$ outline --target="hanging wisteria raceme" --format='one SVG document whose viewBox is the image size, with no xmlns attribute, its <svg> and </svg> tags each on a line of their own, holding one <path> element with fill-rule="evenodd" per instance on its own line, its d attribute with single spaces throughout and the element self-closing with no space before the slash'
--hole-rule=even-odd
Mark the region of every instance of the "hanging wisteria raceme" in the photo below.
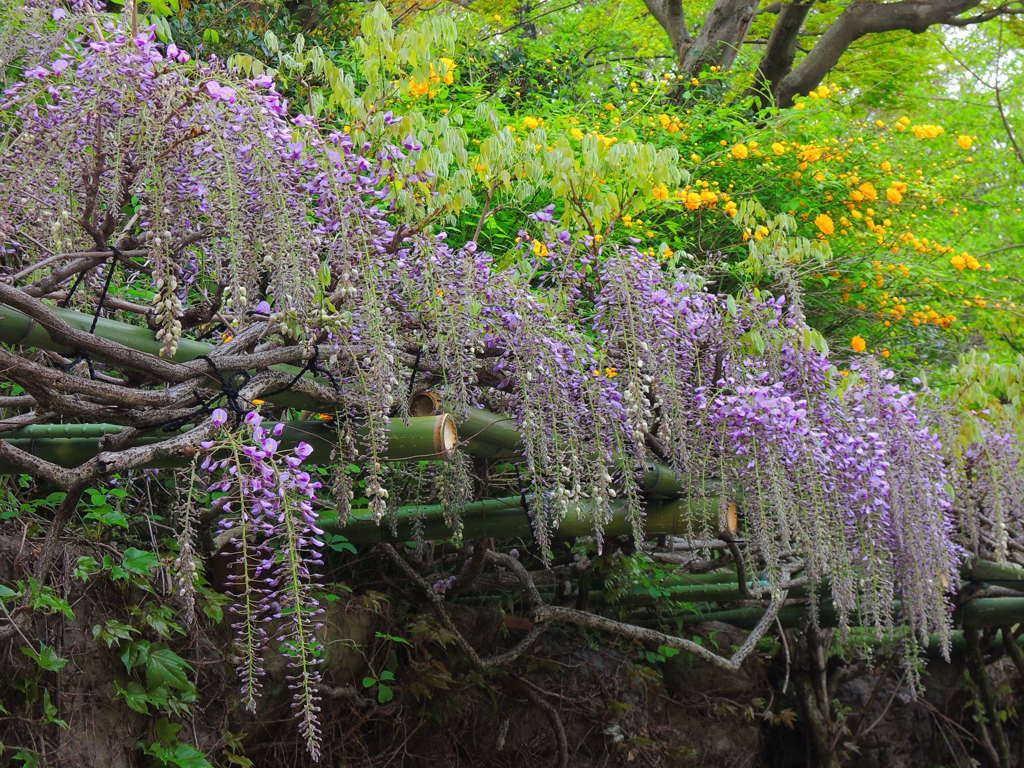
<svg viewBox="0 0 1024 768">
<path fill-rule="evenodd" d="M 27 73 L 53 60 L 58 51 L 73 49 L 77 41 L 78 27 L 83 23 L 99 17 L 106 4 L 101 0 L 71 0 L 65 3 L 54 3 L 43 0 L 0 0 L 0 17 L 5 21 L 0 27 L 0 68 L 5 70 L 12 64 Z M 5 82 L 0 74 L 0 83 Z"/>
<path fill-rule="evenodd" d="M 963 545 L 977 556 L 998 561 L 1019 560 L 1024 554 L 1024 451 L 1012 423 L 990 423 L 988 413 L 963 416 L 961 421 L 969 419 L 976 432 L 974 439 L 965 446 L 952 439 L 946 449 L 948 465 L 952 468 L 952 480 L 955 490 L 954 502 L 955 516 Z M 963 432 L 963 426 L 946 423 L 951 435 Z"/>
<path fill-rule="evenodd" d="M 241 434 L 226 429 L 220 438 L 202 443 L 208 453 L 199 468 L 212 476 L 207 491 L 215 495 L 213 506 L 221 516 L 219 527 L 239 556 L 235 570 L 228 577 L 235 600 L 231 610 L 236 616 L 235 628 L 240 658 L 239 671 L 243 707 L 254 713 L 265 673 L 263 658 L 272 640 L 287 662 L 293 710 L 310 755 L 318 759 L 320 745 L 319 724 L 322 647 L 316 638 L 322 609 L 312 593 L 322 561 L 322 530 L 317 527 L 313 503 L 321 486 L 302 465 L 313 449 L 303 441 L 290 451 L 281 450 L 279 439 L 284 427 L 280 422 L 267 430 L 258 411 L 246 413 Z M 213 423 L 224 428 L 229 418 L 226 411 L 217 408 L 212 415 Z"/>
<path fill-rule="evenodd" d="M 956 481 L 943 460 L 944 447 L 918 416 L 915 398 L 893 385 L 891 373 L 865 364 L 844 378 L 814 344 L 798 309 L 781 296 L 723 297 L 708 291 L 699 275 L 673 273 L 631 244 L 611 245 L 560 228 L 554 209 L 536 211 L 516 250 L 497 259 L 470 242 L 454 245 L 424 222 L 403 220 L 392 203 L 395 188 L 412 186 L 431 196 L 431 175 L 417 168 L 421 147 L 414 134 L 390 144 L 356 146 L 344 132 L 321 132 L 310 116 L 292 116 L 270 77 L 238 81 L 217 61 L 198 62 L 147 32 L 134 38 L 109 19 L 94 36 L 32 69 L 2 96 L 4 152 L 0 166 L 0 238 L 5 274 L 27 297 L 50 298 L 79 275 L 92 275 L 73 300 L 92 310 L 99 291 L 96 266 L 119 270 L 119 284 L 155 285 L 152 315 L 166 354 L 223 318 L 262 351 L 284 348 L 330 382 L 339 435 L 334 498 L 345 520 L 354 495 L 347 464 L 360 464 L 368 506 L 379 521 L 406 499 L 391 498 L 387 474 L 388 419 L 407 412 L 407 394 L 418 386 L 436 388 L 456 414 L 481 405 L 509 415 L 521 434 L 521 488 L 542 553 L 570 504 L 586 500 L 599 546 L 616 500 L 624 500 L 638 541 L 643 540 L 642 474 L 653 459 L 684 475 L 686 493 L 737 498 L 751 557 L 779 592 L 789 557 L 801 559 L 814 586 L 829 581 L 843 625 L 859 620 L 883 631 L 905 621 L 918 634 L 949 631 L 949 597 L 961 556 L 951 512 L 1020 519 L 1014 493 L 995 487 L 998 468 L 1020 459 L 1017 443 L 996 436 L 966 456 Z M 294 707 L 309 749 L 316 755 L 320 647 L 314 639 L 319 608 L 312 594 L 321 548 L 312 507 L 319 486 L 302 467 L 309 446 L 285 453 L 254 410 L 241 427 L 202 444 L 215 503 L 241 557 L 233 583 L 244 704 L 253 709 L 262 683 L 264 649 L 276 641 L 291 665 Z M 420 493 L 440 497 L 452 526 L 473 485 L 462 458 Z M 215 411 L 214 423 L 226 427 L 227 412 Z M 402 118 L 387 114 L 384 122 L 402 128 Z"/>
</svg>

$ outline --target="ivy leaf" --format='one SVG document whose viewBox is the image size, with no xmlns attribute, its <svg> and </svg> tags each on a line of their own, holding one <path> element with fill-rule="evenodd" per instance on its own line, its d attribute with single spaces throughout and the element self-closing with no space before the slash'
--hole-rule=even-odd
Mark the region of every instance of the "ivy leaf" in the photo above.
<svg viewBox="0 0 1024 768">
<path fill-rule="evenodd" d="M 213 768 L 212 764 L 207 760 L 205 755 L 190 744 L 180 743 L 175 746 L 171 756 L 174 762 L 172 764 L 180 768 Z"/>
<path fill-rule="evenodd" d="M 122 697 L 129 708 L 142 714 L 148 714 L 150 698 L 146 690 L 138 682 L 130 681 L 123 687 L 115 681 L 115 692 Z"/>
<path fill-rule="evenodd" d="M 34 660 L 39 667 L 47 671 L 56 672 L 62 669 L 66 664 L 68 659 L 59 656 L 53 648 L 45 643 L 41 643 L 39 652 L 29 647 L 23 647 L 20 649 L 23 654 Z"/>
<path fill-rule="evenodd" d="M 133 548 L 127 548 L 124 553 L 122 563 L 122 567 L 127 571 L 134 574 L 143 576 L 148 575 L 148 572 L 159 565 L 159 560 L 154 553 Z"/>
<path fill-rule="evenodd" d="M 169 648 L 165 647 L 151 650 L 146 667 L 146 684 L 151 689 L 163 686 L 184 691 L 191 690 L 193 687 L 188 675 L 192 667 L 181 657 Z"/>
</svg>

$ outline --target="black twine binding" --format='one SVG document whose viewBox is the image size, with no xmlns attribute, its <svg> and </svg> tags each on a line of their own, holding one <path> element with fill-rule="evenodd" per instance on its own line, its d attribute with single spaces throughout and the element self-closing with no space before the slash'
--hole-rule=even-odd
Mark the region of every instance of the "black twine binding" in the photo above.
<svg viewBox="0 0 1024 768">
<path fill-rule="evenodd" d="M 95 330 L 116 269 L 121 252 L 114 246 L 108 246 L 112 255 L 103 259 L 101 264 L 109 258 L 111 262 L 95 308 L 89 330 L 89 334 L 95 334 Z M 74 357 L 65 365 L 60 368 L 64 371 L 69 371 L 80 362 L 84 360 L 87 365 L 91 379 L 96 380 L 96 375 L 93 362 L 87 352 L 76 348 Z M 67 307 L 69 302 L 86 275 L 92 268 L 80 272 L 65 298 L 61 303 L 61 307 Z"/>
<path fill-rule="evenodd" d="M 264 393 L 263 397 L 270 397 L 288 391 L 304 376 L 307 371 L 314 374 L 319 374 L 326 377 L 330 382 L 336 392 L 340 392 L 340 387 L 331 372 L 323 367 L 319 362 L 319 352 L 318 347 L 314 345 L 312 353 L 310 357 L 299 372 L 284 386 L 270 392 Z"/>
<path fill-rule="evenodd" d="M 534 529 L 534 521 L 531 515 L 527 500 L 526 491 L 518 466 L 514 467 L 516 473 L 517 483 L 520 489 L 520 494 L 519 492 L 521 506 L 529 526 L 531 533 Z"/>
<path fill-rule="evenodd" d="M 226 377 L 221 372 L 213 359 L 206 355 L 201 355 L 194 359 L 201 359 L 207 362 L 220 385 L 220 391 L 206 400 L 202 399 L 197 393 L 193 393 L 198 407 L 196 411 L 163 423 L 163 432 L 172 432 L 193 421 L 198 417 L 212 413 L 214 404 L 222 398 L 226 398 L 228 406 L 238 421 L 246 413 L 240 403 L 241 398 L 240 389 L 252 378 L 247 371 L 237 371 Z M 297 375 L 283 387 L 263 394 L 264 398 L 285 392 L 291 389 L 307 371 L 327 377 L 336 391 L 341 390 L 332 374 L 318 363 L 318 349 L 314 346 L 312 355 Z"/>
<path fill-rule="evenodd" d="M 417 375 L 422 353 L 422 346 L 417 348 L 417 349 L 408 386 L 407 397 L 411 397 L 414 387 L 415 380 Z"/>
<path fill-rule="evenodd" d="M 198 417 L 208 415 L 214 410 L 213 405 L 222 398 L 226 398 L 227 405 L 237 421 L 245 414 L 245 410 L 240 403 L 240 390 L 252 378 L 247 371 L 236 371 L 225 377 L 219 369 L 213 359 L 206 355 L 201 355 L 194 359 L 201 359 L 206 361 L 220 386 L 220 391 L 205 400 L 193 391 L 198 406 L 197 410 L 185 415 L 163 423 L 161 431 L 172 432 L 193 421 Z"/>
</svg>

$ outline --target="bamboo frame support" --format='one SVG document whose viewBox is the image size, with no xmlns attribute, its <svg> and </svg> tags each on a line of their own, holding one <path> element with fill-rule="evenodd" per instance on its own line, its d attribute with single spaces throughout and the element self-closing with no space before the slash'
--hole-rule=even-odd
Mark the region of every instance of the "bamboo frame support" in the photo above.
<svg viewBox="0 0 1024 768">
<path fill-rule="evenodd" d="M 355 545 L 364 546 L 383 541 L 406 541 L 415 539 L 417 526 L 424 540 L 452 538 L 454 534 L 445 521 L 444 512 L 440 505 L 405 506 L 399 509 L 392 524 L 386 520 L 379 524 L 367 510 L 355 510 L 347 524 L 339 523 L 336 513 L 322 513 L 320 527 L 344 535 Z M 463 526 L 462 537 L 467 540 L 493 537 L 533 539 L 532 517 L 520 496 L 514 496 L 468 503 L 460 516 Z M 650 535 L 683 533 L 690 528 L 709 526 L 714 529 L 730 525 L 728 517 L 723 517 L 721 500 L 714 497 L 694 500 L 652 501 L 645 510 L 645 530 Z M 589 501 L 571 505 L 555 534 L 558 538 L 573 538 L 592 534 L 593 527 L 589 517 Z M 604 528 L 607 536 L 631 535 L 632 528 L 626 514 L 625 503 L 613 504 L 614 515 Z"/>
<path fill-rule="evenodd" d="M 50 462 L 66 467 L 76 467 L 100 453 L 100 441 L 103 436 L 121 431 L 123 427 L 106 424 L 71 424 L 67 425 L 33 425 L 5 434 L 4 439 L 12 445 Z M 458 442 L 457 427 L 449 414 L 410 418 L 407 425 L 400 418 L 391 419 L 388 428 L 388 440 L 385 456 L 388 460 L 450 459 Z M 327 462 L 337 441 L 334 424 L 326 421 L 288 421 L 280 438 L 283 448 L 290 448 L 303 441 L 313 446 L 312 461 Z M 157 433 L 143 436 L 135 441 L 133 445 L 155 444 L 174 436 Z M 177 457 L 169 462 L 153 466 L 180 466 L 188 463 L 188 457 Z M 0 474 L 9 474 L 21 471 L 0 459 Z"/>
</svg>

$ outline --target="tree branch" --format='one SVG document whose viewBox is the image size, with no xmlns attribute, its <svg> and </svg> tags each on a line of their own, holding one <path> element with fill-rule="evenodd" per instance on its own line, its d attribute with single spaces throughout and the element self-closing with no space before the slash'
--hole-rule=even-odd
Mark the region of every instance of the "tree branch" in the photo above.
<svg viewBox="0 0 1024 768">
<path fill-rule="evenodd" d="M 688 49 L 693 40 L 687 28 L 681 0 L 644 0 L 645 5 L 669 36 L 674 51 L 678 60 L 682 61 L 685 57 Z"/>
<path fill-rule="evenodd" d="M 687 45 L 680 62 L 681 71 L 685 76 L 696 77 L 704 67 L 714 65 L 725 69 L 731 66 L 743 42 L 760 0 L 718 0 L 705 17 L 701 30 L 697 38 Z"/>
<path fill-rule="evenodd" d="M 487 555 L 491 561 L 502 565 L 513 572 L 527 591 L 528 600 L 532 608 L 533 617 L 536 622 L 559 621 L 614 634 L 628 639 L 662 645 L 687 651 L 720 668 L 734 672 L 739 670 L 743 662 L 773 623 L 788 594 L 786 589 L 772 596 L 768 608 L 737 651 L 729 658 L 718 655 L 696 642 L 650 629 L 628 624 L 576 609 L 545 604 L 529 573 L 519 561 L 507 555 L 491 551 Z"/>
<path fill-rule="evenodd" d="M 951 22 L 959 14 L 979 4 L 980 0 L 906 0 L 894 3 L 879 3 L 854 0 L 824 33 L 818 42 L 798 66 L 781 79 L 776 90 L 776 102 L 783 107 L 792 106 L 794 96 L 807 93 L 821 82 L 853 42 L 868 34 L 902 29 L 918 33 L 923 32 L 932 25 Z"/>
<path fill-rule="evenodd" d="M 797 48 L 797 44 L 800 32 L 813 4 L 813 0 L 809 2 L 789 4 L 782 7 L 768 40 L 766 49 L 758 67 L 753 88 L 757 90 L 763 103 L 769 101 L 766 97 L 774 93 L 781 79 L 791 71 Z"/>
</svg>

